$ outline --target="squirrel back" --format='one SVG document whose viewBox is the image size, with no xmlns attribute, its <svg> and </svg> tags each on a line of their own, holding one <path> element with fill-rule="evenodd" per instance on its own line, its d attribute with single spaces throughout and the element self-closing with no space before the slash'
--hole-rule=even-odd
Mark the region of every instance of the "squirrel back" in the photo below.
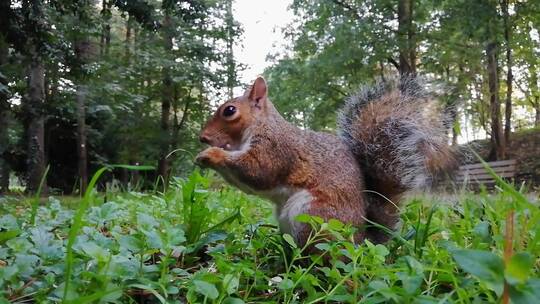
<svg viewBox="0 0 540 304">
<path fill-rule="evenodd" d="M 226 180 L 244 191 L 271 199 L 277 206 L 278 219 L 283 232 L 290 233 L 300 243 L 305 243 L 311 232 L 311 226 L 295 222 L 296 216 L 303 213 L 321 217 L 326 220 L 333 218 L 360 228 L 355 238 L 359 241 L 366 237 L 375 242 L 385 242 L 388 234 L 372 226 L 363 227 L 367 220 L 393 229 L 399 218 L 398 203 L 403 192 L 427 185 L 433 173 L 445 167 L 450 154 L 446 141 L 442 115 L 435 102 L 414 78 L 379 82 L 374 87 L 367 87 L 349 99 L 340 114 L 339 125 L 339 136 L 326 133 L 302 130 L 286 121 L 277 111 L 267 97 L 267 86 L 264 78 L 258 78 L 243 96 L 232 99 L 221 105 L 201 133 L 200 140 L 212 146 L 199 154 L 196 160 L 199 165 L 212 168 L 222 175 Z"/>
</svg>

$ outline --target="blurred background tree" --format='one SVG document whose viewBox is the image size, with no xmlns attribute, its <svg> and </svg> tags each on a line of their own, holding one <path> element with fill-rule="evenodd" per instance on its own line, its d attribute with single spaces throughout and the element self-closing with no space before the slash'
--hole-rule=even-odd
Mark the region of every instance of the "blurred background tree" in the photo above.
<svg viewBox="0 0 540 304">
<path fill-rule="evenodd" d="M 333 0 L 329 1 L 293 1 L 291 7 L 297 17 L 293 23 L 285 29 L 291 42 L 291 48 L 270 56 L 274 64 L 266 70 L 272 89 L 273 99 L 288 117 L 313 129 L 333 129 L 334 118 L 324 113 L 334 112 L 346 96 L 363 84 L 372 82 L 376 76 L 383 78 L 394 73 L 418 73 L 431 80 L 439 81 L 445 85 L 445 98 L 453 123 L 449 124 L 449 132 L 453 132 L 452 143 L 457 144 L 461 123 L 468 121 L 475 129 L 473 133 L 486 133 L 493 143 L 489 160 L 505 159 L 505 143 L 511 140 L 511 131 L 515 129 L 512 108 L 517 107 L 523 112 L 537 112 L 538 76 L 537 62 L 540 49 L 539 32 L 540 4 L 536 1 L 483 0 L 479 1 L 373 0 Z M 520 122 L 520 128 L 538 126 L 538 119 Z M 519 94 L 513 94 L 515 86 Z"/>
</svg>

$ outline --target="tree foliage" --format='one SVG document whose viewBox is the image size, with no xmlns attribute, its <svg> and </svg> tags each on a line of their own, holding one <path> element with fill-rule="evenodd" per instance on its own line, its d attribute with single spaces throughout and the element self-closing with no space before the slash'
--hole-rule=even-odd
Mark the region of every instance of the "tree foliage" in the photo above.
<svg viewBox="0 0 540 304">
<path fill-rule="evenodd" d="M 303 122 L 305 126 L 317 129 L 334 128 L 334 119 L 325 113 L 334 112 L 346 96 L 363 84 L 371 82 L 376 77 L 387 77 L 398 72 L 418 73 L 429 79 L 444 84 L 445 90 L 444 98 L 454 123 L 448 127 L 453 130 L 455 144 L 461 129 L 472 126 L 472 133 L 485 132 L 492 136 L 494 124 L 503 132 L 501 112 L 508 106 L 521 109 L 520 113 L 536 113 L 536 119 L 523 120 L 523 114 L 506 117 L 505 124 L 512 130 L 539 125 L 538 90 L 539 15 L 538 5 L 532 1 L 462 1 L 456 0 L 434 1 L 427 0 L 407 1 L 372 0 L 368 1 L 346 0 L 321 1 L 293 1 L 292 8 L 297 16 L 293 23 L 283 29 L 290 43 L 290 48 L 271 56 L 274 64 L 266 70 L 272 88 L 273 98 L 281 109 L 291 118 Z M 491 43 L 495 58 L 492 66 L 488 68 L 488 47 Z M 489 69 L 495 69 L 493 91 L 489 91 Z M 518 92 L 510 94 L 510 104 L 505 95 L 514 85 Z M 508 69 L 515 72 L 510 82 L 505 81 Z M 504 32 L 507 23 L 511 39 L 508 43 Z M 508 20 L 505 21 L 504 5 L 508 5 Z M 496 103 L 490 105 L 490 97 L 496 93 Z M 512 60 L 508 62 L 505 53 L 511 51 Z M 404 14 L 410 13 L 410 20 L 404 20 Z M 404 62 L 410 66 L 404 67 Z"/>
<path fill-rule="evenodd" d="M 7 53 L 6 60 L 2 60 L 2 92 L 7 96 L 6 101 L 0 101 L 0 116 L 9 118 L 9 136 L 1 136 L 2 158 L 9 160 L 10 168 L 27 181 L 40 174 L 28 174 L 29 162 L 33 157 L 30 149 L 23 144 L 24 138 L 29 138 L 26 123 L 30 114 L 40 110 L 44 120 L 44 163 L 51 163 L 48 185 L 68 193 L 87 183 L 80 183 L 81 169 L 87 166 L 92 173 L 104 164 L 147 164 L 157 166 L 158 159 L 177 149 L 183 150 L 168 156 L 167 160 L 171 165 L 167 173 L 181 174 L 191 166 L 191 155 L 198 147 L 196 134 L 210 109 L 210 101 L 222 96 L 225 86 L 237 85 L 236 74 L 227 73 L 235 63 L 227 53 L 227 41 L 238 38 L 242 30 L 234 19 L 224 23 L 229 1 L 171 1 L 152 1 L 88 0 L 84 1 L 54 0 L 48 1 L 12 1 L 2 8 L 2 54 Z M 25 67 L 31 62 L 33 54 L 38 54 L 44 66 L 44 89 L 43 110 L 25 102 L 30 87 L 24 82 L 29 72 Z M 116 170 L 114 174 L 125 182 L 137 178 L 136 174 L 128 175 L 125 170 Z M 162 108 L 163 94 L 167 94 L 168 107 Z M 160 127 L 165 119 L 169 122 L 167 128 Z"/>
</svg>

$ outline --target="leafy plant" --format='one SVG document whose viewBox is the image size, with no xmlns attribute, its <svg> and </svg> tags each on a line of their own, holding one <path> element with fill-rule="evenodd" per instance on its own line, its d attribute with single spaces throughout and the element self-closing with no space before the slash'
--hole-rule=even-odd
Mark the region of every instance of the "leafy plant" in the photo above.
<svg viewBox="0 0 540 304">
<path fill-rule="evenodd" d="M 224 185 L 212 177 L 193 172 L 187 180 L 175 179 L 165 193 L 118 192 L 101 194 L 90 189 L 84 198 L 52 197 L 37 209 L 35 224 L 31 226 L 31 207 L 24 198 L 7 197 L 0 207 L 3 214 L 0 218 L 0 296 L 4 301 L 17 302 L 135 303 L 147 301 L 161 303 L 247 303 L 251 302 L 306 303 L 334 302 L 349 303 L 466 303 L 499 301 L 506 282 L 512 303 L 536 303 L 539 287 L 539 226 L 540 212 L 534 203 L 528 201 L 515 204 L 516 253 L 506 264 L 502 257 L 506 218 L 504 212 L 516 194 L 502 189 L 497 193 L 460 193 L 454 203 L 442 202 L 439 198 L 426 196 L 413 198 L 409 204 L 403 206 L 401 225 L 387 244 L 374 244 L 367 240 L 360 244 L 351 242 L 355 229 L 338 221 L 325 222 L 321 218 L 301 215 L 296 219 L 314 228 L 306 246 L 299 246 L 291 235 L 280 235 L 269 203 L 241 193 Z"/>
</svg>

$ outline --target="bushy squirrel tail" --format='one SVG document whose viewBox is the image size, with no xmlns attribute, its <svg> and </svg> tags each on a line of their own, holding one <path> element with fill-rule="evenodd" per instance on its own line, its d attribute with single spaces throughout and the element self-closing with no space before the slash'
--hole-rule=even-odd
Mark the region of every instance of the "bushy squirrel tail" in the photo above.
<svg viewBox="0 0 540 304">
<path fill-rule="evenodd" d="M 351 148 L 363 170 L 365 176 L 366 194 L 369 204 L 366 215 L 367 219 L 393 229 L 399 220 L 399 212 L 398 207 L 401 196 L 408 191 L 429 186 L 434 176 L 443 171 L 453 162 L 452 151 L 448 144 L 446 121 L 442 108 L 434 94 L 428 91 L 420 79 L 410 76 L 377 81 L 374 85 L 364 87 L 348 99 L 339 116 L 338 125 L 340 136 Z M 377 243 L 385 242 L 389 237 L 387 233 L 373 226 L 367 226 L 366 237 Z"/>
</svg>

